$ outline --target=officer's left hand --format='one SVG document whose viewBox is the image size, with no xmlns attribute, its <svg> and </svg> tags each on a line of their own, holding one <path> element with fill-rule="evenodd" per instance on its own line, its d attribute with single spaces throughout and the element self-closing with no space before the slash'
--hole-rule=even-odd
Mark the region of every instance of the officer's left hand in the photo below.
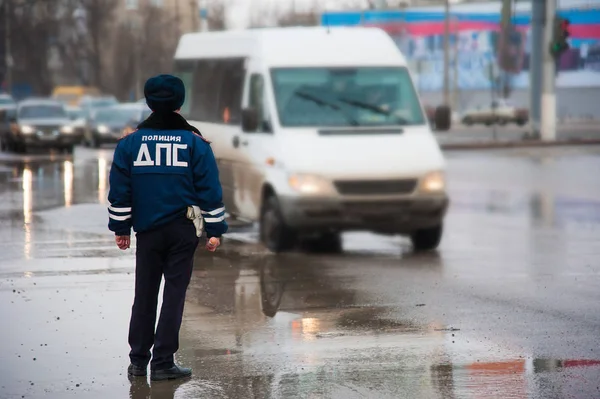
<svg viewBox="0 0 600 399">
<path fill-rule="evenodd" d="M 117 236 L 115 238 L 116 244 L 120 250 L 125 250 L 129 248 L 130 248 L 130 236 Z"/>
</svg>

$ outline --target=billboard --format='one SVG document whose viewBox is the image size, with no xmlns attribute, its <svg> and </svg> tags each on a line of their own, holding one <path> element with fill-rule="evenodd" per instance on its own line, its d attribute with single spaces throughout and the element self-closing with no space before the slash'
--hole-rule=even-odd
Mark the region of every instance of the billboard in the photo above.
<svg viewBox="0 0 600 399">
<path fill-rule="evenodd" d="M 439 91 L 443 89 L 444 42 L 445 16 L 443 9 L 437 8 L 425 9 L 421 8 L 402 11 L 346 11 L 323 13 L 320 23 L 325 26 L 375 26 L 384 29 L 392 38 L 406 57 L 417 80 L 418 88 L 422 91 Z M 457 85 L 460 90 L 476 90 L 489 89 L 493 83 L 498 83 L 498 73 L 494 72 L 500 43 L 500 6 L 497 2 L 494 8 L 498 11 L 471 9 L 467 6 L 453 6 L 449 24 L 450 36 L 451 88 Z M 558 65 L 557 86 L 561 88 L 582 87 L 600 87 L 600 9 L 569 9 L 558 11 L 559 16 L 570 20 L 570 49 L 561 56 Z M 511 19 L 516 28 L 516 37 L 511 37 L 512 45 L 517 47 L 518 64 L 512 73 L 502 74 L 502 78 L 507 79 L 512 88 L 529 88 L 529 71 L 531 44 L 530 10 L 517 10 Z"/>
</svg>

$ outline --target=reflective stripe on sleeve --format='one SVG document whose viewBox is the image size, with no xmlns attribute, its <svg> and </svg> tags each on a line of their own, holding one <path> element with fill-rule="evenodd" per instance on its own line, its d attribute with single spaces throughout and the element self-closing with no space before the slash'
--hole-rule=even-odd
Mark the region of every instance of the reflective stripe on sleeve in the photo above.
<svg viewBox="0 0 600 399">
<path fill-rule="evenodd" d="M 109 217 L 114 220 L 119 221 L 124 221 L 131 218 L 131 215 L 120 216 L 114 215 L 110 213 L 109 212 Z"/>
<path fill-rule="evenodd" d="M 129 213 L 133 210 L 132 209 L 131 207 L 124 207 L 120 208 L 118 207 L 114 207 L 111 205 L 108 207 L 109 211 L 116 213 Z"/>
<path fill-rule="evenodd" d="M 202 215 L 203 214 L 213 215 L 213 216 L 225 211 L 225 207 L 220 207 L 222 208 L 218 208 L 211 211 L 202 211 Z"/>
<path fill-rule="evenodd" d="M 219 217 L 213 218 L 204 218 L 205 222 L 210 223 L 215 223 L 220 222 L 226 219 L 224 215 Z"/>
</svg>

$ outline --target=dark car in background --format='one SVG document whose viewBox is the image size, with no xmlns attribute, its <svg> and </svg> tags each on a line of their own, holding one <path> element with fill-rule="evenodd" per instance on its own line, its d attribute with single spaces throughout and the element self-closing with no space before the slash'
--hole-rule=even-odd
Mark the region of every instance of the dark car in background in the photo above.
<svg viewBox="0 0 600 399">
<path fill-rule="evenodd" d="M 85 117 L 84 112 L 80 107 L 70 106 L 67 105 L 66 107 L 68 115 L 71 120 L 71 125 L 75 129 L 77 134 L 81 137 L 83 137 L 85 132 L 86 125 L 86 121 Z"/>
<path fill-rule="evenodd" d="M 115 96 L 109 95 L 105 95 L 103 96 L 83 96 L 79 102 L 78 107 L 82 110 L 84 117 L 88 118 L 91 117 L 94 111 L 101 108 L 110 107 L 119 104 L 119 102 Z"/>
<path fill-rule="evenodd" d="M 8 149 L 8 141 L 15 125 L 16 119 L 16 105 L 11 107 L 0 107 L 0 151 L 4 151 Z"/>
<path fill-rule="evenodd" d="M 75 145 L 81 140 L 73 127 L 64 105 L 58 101 L 46 99 L 29 99 L 21 102 L 17 105 L 16 112 L 14 116 L 11 132 L 6 138 L 5 146 L 8 150 L 20 153 L 24 153 L 30 148 L 56 149 L 72 153 Z"/>
<path fill-rule="evenodd" d="M 104 144 L 115 143 L 122 137 L 124 129 L 134 123 L 138 123 L 147 118 L 151 111 L 145 104 L 139 103 L 127 103 L 98 109 L 93 112 L 89 121 L 84 142 L 87 146 L 97 148 Z"/>
<path fill-rule="evenodd" d="M 131 119 L 125 126 L 122 132 L 122 136 L 128 135 L 136 130 L 138 125 L 142 122 L 149 117 L 152 112 L 151 108 L 148 108 L 144 99 L 143 103 L 141 101 L 137 103 L 142 105 L 143 110 L 142 114 L 136 117 Z"/>
</svg>

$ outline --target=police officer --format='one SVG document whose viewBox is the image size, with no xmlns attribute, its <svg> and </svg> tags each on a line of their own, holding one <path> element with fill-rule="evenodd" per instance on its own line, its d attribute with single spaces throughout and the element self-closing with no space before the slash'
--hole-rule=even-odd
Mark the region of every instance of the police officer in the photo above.
<svg viewBox="0 0 600 399">
<path fill-rule="evenodd" d="M 191 375 L 191 370 L 174 364 L 174 353 L 179 349 L 179 334 L 187 288 L 191 278 L 194 254 L 199 242 L 200 233 L 188 216 L 192 205 L 202 212 L 204 229 L 208 238 L 207 249 L 214 251 L 220 243 L 220 237 L 227 229 L 217 166 L 211 147 L 196 128 L 192 127 L 179 113 L 185 98 L 185 89 L 181 79 L 168 75 L 160 75 L 147 80 L 144 90 L 147 104 L 154 111 L 134 132 L 122 138 L 116 147 L 110 173 L 109 212 L 109 229 L 115 233 L 117 246 L 123 250 L 129 248 L 131 228 L 135 231 L 137 240 L 135 282 L 135 295 L 129 329 L 130 361 L 129 376 L 147 376 L 147 364 L 151 361 L 151 380 L 175 379 Z M 155 332 L 155 326 L 159 288 L 163 274 L 165 279 L 163 302 L 158 325 Z"/>
</svg>

